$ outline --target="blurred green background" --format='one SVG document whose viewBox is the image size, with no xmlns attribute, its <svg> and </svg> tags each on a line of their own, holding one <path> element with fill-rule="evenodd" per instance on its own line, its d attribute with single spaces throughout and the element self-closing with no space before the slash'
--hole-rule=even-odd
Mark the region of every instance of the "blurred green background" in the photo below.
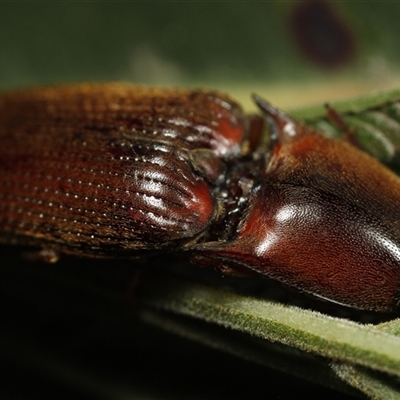
<svg viewBox="0 0 400 400">
<path fill-rule="evenodd" d="M 0 2 L 0 89 L 67 82 L 120 80 L 167 86 L 204 86 L 228 91 L 246 106 L 251 108 L 249 94 L 255 91 L 283 107 L 293 107 L 360 94 L 376 89 L 399 87 L 398 67 L 400 62 L 400 2 L 365 1 L 361 2 L 286 1 L 250 2 L 209 1 L 86 2 Z"/>
</svg>

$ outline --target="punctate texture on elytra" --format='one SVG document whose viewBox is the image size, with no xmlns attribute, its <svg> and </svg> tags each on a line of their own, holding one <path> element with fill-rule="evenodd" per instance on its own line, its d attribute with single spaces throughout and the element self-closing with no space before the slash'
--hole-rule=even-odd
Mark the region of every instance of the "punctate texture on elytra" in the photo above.
<svg viewBox="0 0 400 400">
<path fill-rule="evenodd" d="M 119 84 L 85 85 L 44 88 L 5 94 L 0 97 L 0 207 L 1 241 L 36 245 L 74 254 L 121 255 L 137 250 L 159 249 L 178 245 L 197 238 L 210 225 L 217 211 L 217 200 L 214 195 L 212 181 L 217 180 L 224 171 L 219 158 L 229 158 L 238 153 L 245 134 L 244 116 L 239 106 L 226 96 L 209 91 L 165 90 Z M 192 161 L 191 150 L 205 149 L 205 154 Z M 202 172 L 195 171 L 196 165 Z"/>
</svg>

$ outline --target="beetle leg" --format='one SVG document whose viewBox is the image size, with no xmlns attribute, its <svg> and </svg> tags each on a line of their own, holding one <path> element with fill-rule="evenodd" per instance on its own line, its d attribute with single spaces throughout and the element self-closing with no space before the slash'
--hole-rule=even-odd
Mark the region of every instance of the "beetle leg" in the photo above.
<svg viewBox="0 0 400 400">
<path fill-rule="evenodd" d="M 59 260 L 60 256 L 59 252 L 51 248 L 43 248 L 43 249 L 36 251 L 25 251 L 22 256 L 25 260 L 35 262 L 44 262 L 50 264 L 55 263 Z"/>
<path fill-rule="evenodd" d="M 360 149 L 363 149 L 356 135 L 354 130 L 345 122 L 341 114 L 333 107 L 328 103 L 325 104 L 327 118 L 338 127 L 340 131 L 344 134 L 344 138 L 347 142 Z"/>
<path fill-rule="evenodd" d="M 253 94 L 253 98 L 257 105 L 269 120 L 271 123 L 271 144 L 273 147 L 277 144 L 283 144 L 290 143 L 305 135 L 309 134 L 310 128 L 296 121 L 285 113 L 272 105 L 257 95 Z"/>
</svg>

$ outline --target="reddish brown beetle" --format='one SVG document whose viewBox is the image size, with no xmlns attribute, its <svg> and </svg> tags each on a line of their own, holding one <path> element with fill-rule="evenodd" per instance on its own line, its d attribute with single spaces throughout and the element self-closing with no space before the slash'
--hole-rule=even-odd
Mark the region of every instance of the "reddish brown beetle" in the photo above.
<svg viewBox="0 0 400 400">
<path fill-rule="evenodd" d="M 348 143 L 323 138 L 301 123 L 297 123 L 259 98 L 255 98 L 260 108 L 273 123 L 271 151 L 264 149 L 262 118 L 246 117 L 237 104 L 224 95 L 203 91 L 157 90 L 114 84 L 109 85 L 85 85 L 42 89 L 6 94 L 0 97 L 0 199 L 1 242 L 32 245 L 74 255 L 124 257 L 163 251 L 190 251 L 197 262 L 235 273 L 248 270 L 280 281 L 323 298 L 360 309 L 390 311 L 397 307 L 400 282 L 400 179 L 377 161 Z"/>
</svg>

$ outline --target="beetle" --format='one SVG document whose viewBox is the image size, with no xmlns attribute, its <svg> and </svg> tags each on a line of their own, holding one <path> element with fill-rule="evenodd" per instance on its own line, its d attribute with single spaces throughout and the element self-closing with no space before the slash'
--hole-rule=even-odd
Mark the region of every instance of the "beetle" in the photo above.
<svg viewBox="0 0 400 400">
<path fill-rule="evenodd" d="M 264 117 L 245 115 L 238 104 L 225 95 L 211 91 L 195 90 L 157 89 L 119 84 L 80 84 L 7 93 L 0 96 L 0 228 L 0 243 L 34 246 L 76 256 L 129 257 L 166 252 L 186 252 L 198 264 L 215 267 L 226 273 L 241 274 L 246 271 L 277 280 L 318 297 L 359 309 L 388 312 L 396 309 L 399 299 L 400 275 L 400 180 L 394 173 L 352 144 L 322 136 L 308 126 L 296 121 L 257 96 L 254 99 L 271 127 L 269 136 L 265 132 Z"/>
</svg>

